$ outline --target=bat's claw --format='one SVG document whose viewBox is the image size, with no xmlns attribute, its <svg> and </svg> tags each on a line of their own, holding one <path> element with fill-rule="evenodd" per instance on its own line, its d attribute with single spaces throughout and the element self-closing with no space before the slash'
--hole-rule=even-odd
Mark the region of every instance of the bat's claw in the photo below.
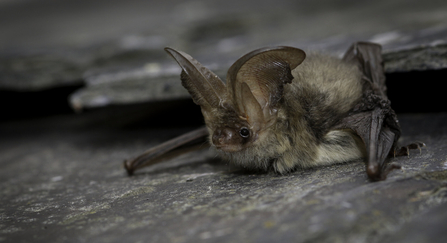
<svg viewBox="0 0 447 243">
<path fill-rule="evenodd" d="M 381 168 L 377 166 L 371 165 L 369 167 L 368 165 L 366 170 L 369 178 L 372 181 L 381 181 L 386 179 L 388 174 L 392 171 L 396 169 L 400 169 L 403 167 L 402 166 L 396 163 L 387 163 L 383 165 L 382 166 Z"/>
<path fill-rule="evenodd" d="M 422 147 L 426 147 L 425 143 L 421 142 L 415 142 L 405 146 L 404 146 L 399 149 L 395 149 L 394 152 L 394 157 L 399 156 L 407 155 L 409 158 L 410 153 L 410 149 L 419 149 L 421 155 L 422 151 Z"/>
</svg>

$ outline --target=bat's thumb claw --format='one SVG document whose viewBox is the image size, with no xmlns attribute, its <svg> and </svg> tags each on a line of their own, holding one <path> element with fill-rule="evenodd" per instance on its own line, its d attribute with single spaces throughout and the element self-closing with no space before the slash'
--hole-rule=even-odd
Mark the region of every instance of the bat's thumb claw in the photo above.
<svg viewBox="0 0 447 243">
<path fill-rule="evenodd" d="M 129 176 L 131 176 L 133 174 L 134 170 L 132 167 L 131 163 L 129 162 L 132 162 L 128 160 L 124 160 L 124 166 Z"/>
<path fill-rule="evenodd" d="M 376 164 L 372 164 L 367 166 L 367 172 L 368 176 L 371 181 L 378 181 L 385 180 L 390 172 L 395 169 L 401 169 L 402 167 L 401 165 L 394 163 L 390 163 L 380 167 Z"/>
<path fill-rule="evenodd" d="M 368 176 L 370 180 L 375 181 L 382 180 L 380 173 L 381 171 L 378 165 L 376 164 L 369 164 L 366 169 L 367 173 Z"/>
</svg>

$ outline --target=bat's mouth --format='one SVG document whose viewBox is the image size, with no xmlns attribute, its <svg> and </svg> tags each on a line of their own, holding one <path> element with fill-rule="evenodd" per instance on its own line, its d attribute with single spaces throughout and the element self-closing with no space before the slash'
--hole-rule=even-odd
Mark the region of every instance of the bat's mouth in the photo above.
<svg viewBox="0 0 447 243">
<path fill-rule="evenodd" d="M 221 150 L 225 152 L 237 152 L 241 150 L 240 146 L 228 145 L 215 145 L 215 147 L 219 150 Z"/>
</svg>

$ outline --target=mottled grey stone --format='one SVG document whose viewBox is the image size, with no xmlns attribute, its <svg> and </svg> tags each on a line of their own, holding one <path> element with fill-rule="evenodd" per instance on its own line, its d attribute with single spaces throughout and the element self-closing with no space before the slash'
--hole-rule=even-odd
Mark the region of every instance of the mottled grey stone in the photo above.
<svg viewBox="0 0 447 243">
<path fill-rule="evenodd" d="M 384 238 L 382 242 L 409 242 L 407 243 L 416 242 L 441 242 L 446 235 L 445 228 L 439 226 L 446 224 L 447 212 L 446 208 L 447 204 L 443 203 L 438 206 L 431 208 L 430 207 L 424 208 L 422 213 L 416 218 L 410 222 L 404 225 L 394 234 L 388 236 Z M 436 192 L 432 192 L 440 195 L 445 194 L 447 188 L 445 187 L 438 188 Z M 435 200 L 439 200 L 439 198 L 435 198 Z"/>
<path fill-rule="evenodd" d="M 41 53 L 19 53 L 0 56 L 0 90 L 30 91 L 37 91 L 50 88 L 73 85 L 78 85 L 83 84 L 82 73 L 86 70 L 88 62 L 74 53 L 64 52 L 55 52 L 48 52 Z"/>
<path fill-rule="evenodd" d="M 415 0 L 373 1 L 352 2 L 344 0 L 319 2 L 280 0 L 273 4 L 268 1 L 205 1 L 186 2 L 182 1 L 149 3 L 141 0 L 122 1 L 67 1 L 61 2 L 45 0 L 38 3 L 29 1 L 9 2 L 0 5 L 0 14 L 4 20 L 0 22 L 2 30 L 0 41 L 0 89 L 7 90 L 33 91 L 69 85 L 85 83 L 84 87 L 70 97 L 70 102 L 75 109 L 97 107 L 115 104 L 126 104 L 188 97 L 187 93 L 181 90 L 177 75 L 172 71 L 175 64 L 162 50 L 167 45 L 189 53 L 224 78 L 227 68 L 240 56 L 256 48 L 269 45 L 289 45 L 299 47 L 307 51 L 319 50 L 338 55 L 344 52 L 349 45 L 356 41 L 372 41 L 384 45 L 386 72 L 441 69 L 446 68 L 445 51 L 446 30 L 447 26 L 446 2 L 437 0 L 419 1 Z"/>
<path fill-rule="evenodd" d="M 417 46 L 413 48 L 409 49 L 389 52 L 384 55 L 384 59 L 385 69 L 387 73 L 400 72 L 419 71 L 434 70 L 445 69 L 447 66 L 447 44 L 443 43 L 444 44 L 438 44 L 431 46 L 430 45 L 424 46 Z"/>
<path fill-rule="evenodd" d="M 283 176 L 267 173 L 248 172 L 216 159 L 212 152 L 206 149 L 184 155 L 176 159 L 144 169 L 129 178 L 122 166 L 123 160 L 136 155 L 151 146 L 188 130 L 136 125 L 145 124 L 145 119 L 138 122 L 138 112 L 119 109 L 106 113 L 100 112 L 61 116 L 30 121 L 3 123 L 0 129 L 2 136 L 0 143 L 0 241 L 5 242 L 191 242 L 420 242 L 444 242 L 447 234 L 444 230 L 447 219 L 442 211 L 447 204 L 447 139 L 446 114 L 400 115 L 403 132 L 403 142 L 422 140 L 428 145 L 421 152 L 413 151 L 410 157 L 399 157 L 391 160 L 404 166 L 402 170 L 393 171 L 386 181 L 372 183 L 367 180 L 364 163 L 360 161 L 297 171 Z"/>
</svg>

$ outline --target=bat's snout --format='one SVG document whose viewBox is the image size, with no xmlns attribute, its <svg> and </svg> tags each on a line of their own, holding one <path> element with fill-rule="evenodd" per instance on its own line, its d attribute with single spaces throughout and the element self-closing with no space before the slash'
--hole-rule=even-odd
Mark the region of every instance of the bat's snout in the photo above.
<svg viewBox="0 0 447 243">
<path fill-rule="evenodd" d="M 225 145 L 229 144 L 232 139 L 233 141 L 234 136 L 236 135 L 234 129 L 228 128 L 224 128 L 220 129 L 216 129 L 213 134 L 212 140 L 214 145 L 219 146 Z"/>
<path fill-rule="evenodd" d="M 233 152 L 238 151 L 240 150 L 240 146 L 238 146 L 240 143 L 241 138 L 235 130 L 231 128 L 226 127 L 224 128 L 219 128 L 214 131 L 212 138 L 212 142 L 215 146 L 217 148 L 224 151 L 229 152 Z"/>
</svg>

